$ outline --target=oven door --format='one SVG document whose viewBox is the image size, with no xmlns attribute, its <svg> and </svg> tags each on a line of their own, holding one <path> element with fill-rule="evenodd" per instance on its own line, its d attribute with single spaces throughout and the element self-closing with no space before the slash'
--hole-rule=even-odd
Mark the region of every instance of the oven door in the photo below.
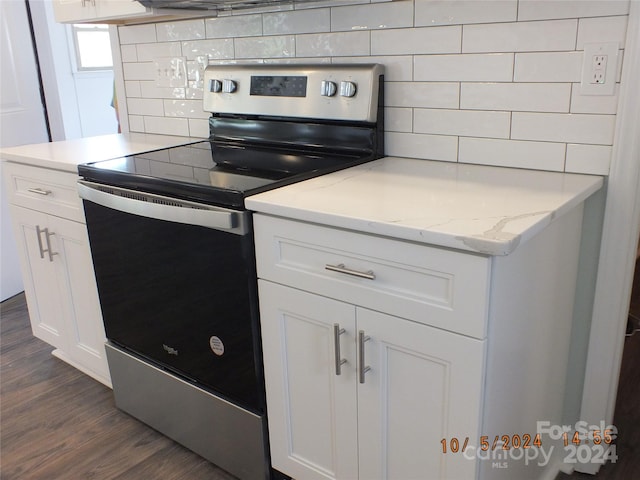
<svg viewBox="0 0 640 480">
<path fill-rule="evenodd" d="M 264 412 L 263 374 L 261 365 L 254 255 L 249 212 L 232 210 L 97 184 L 81 180 L 77 188 L 83 200 L 91 250 L 107 338 L 110 342 L 152 363 L 246 408 L 260 413 Z"/>
</svg>

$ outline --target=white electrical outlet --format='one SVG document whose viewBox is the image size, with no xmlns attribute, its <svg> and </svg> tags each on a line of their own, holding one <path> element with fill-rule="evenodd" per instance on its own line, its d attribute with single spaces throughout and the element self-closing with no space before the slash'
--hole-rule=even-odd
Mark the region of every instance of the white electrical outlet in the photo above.
<svg viewBox="0 0 640 480">
<path fill-rule="evenodd" d="M 159 87 L 186 87 L 187 81 L 186 61 L 185 57 L 164 57 L 160 58 L 155 58 L 154 65 L 156 73 L 156 85 Z"/>
<path fill-rule="evenodd" d="M 613 95 L 615 90 L 617 61 L 618 55 L 618 42 L 611 42 L 600 44 L 585 44 L 584 49 L 584 54 L 580 93 L 583 95 Z"/>
</svg>

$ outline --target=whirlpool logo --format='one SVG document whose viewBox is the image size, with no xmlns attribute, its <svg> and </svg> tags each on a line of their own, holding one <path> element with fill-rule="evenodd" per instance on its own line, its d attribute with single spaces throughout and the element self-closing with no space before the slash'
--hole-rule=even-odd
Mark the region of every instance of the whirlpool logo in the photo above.
<svg viewBox="0 0 640 480">
<path fill-rule="evenodd" d="M 163 348 L 168 354 L 178 356 L 178 350 L 175 349 L 165 344 L 163 344 Z"/>
</svg>

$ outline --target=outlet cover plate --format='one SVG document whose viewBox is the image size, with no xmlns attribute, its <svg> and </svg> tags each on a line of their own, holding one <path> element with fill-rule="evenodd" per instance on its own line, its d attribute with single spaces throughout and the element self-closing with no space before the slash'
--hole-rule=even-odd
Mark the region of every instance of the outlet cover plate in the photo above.
<svg viewBox="0 0 640 480">
<path fill-rule="evenodd" d="M 581 95 L 613 95 L 615 91 L 618 57 L 618 42 L 610 42 L 608 43 L 588 43 L 584 45 L 584 53 L 580 92 Z M 598 67 L 594 57 L 599 56 L 606 56 L 606 67 L 601 71 Z M 604 74 L 604 83 L 596 83 L 592 82 L 594 75 L 600 75 Z"/>
</svg>

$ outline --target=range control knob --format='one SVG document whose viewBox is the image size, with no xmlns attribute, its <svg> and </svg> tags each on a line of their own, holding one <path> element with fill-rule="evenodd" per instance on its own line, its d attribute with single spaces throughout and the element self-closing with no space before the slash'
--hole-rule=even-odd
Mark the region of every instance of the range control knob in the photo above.
<svg viewBox="0 0 640 480">
<path fill-rule="evenodd" d="M 320 91 L 321 96 L 325 96 L 330 97 L 335 95 L 337 87 L 335 82 L 329 81 L 322 81 L 321 84 L 321 93 Z"/>
<path fill-rule="evenodd" d="M 233 80 L 230 80 L 226 79 L 222 81 L 222 92 L 227 93 L 232 93 L 236 91 L 237 87 L 237 83 Z"/>
<path fill-rule="evenodd" d="M 209 91 L 215 93 L 219 93 L 222 89 L 222 82 L 219 80 L 214 79 L 210 79 L 209 84 Z"/>
<path fill-rule="evenodd" d="M 340 96 L 347 97 L 351 97 L 355 96 L 356 92 L 356 84 L 350 81 L 343 81 L 341 82 L 340 83 Z"/>
</svg>

